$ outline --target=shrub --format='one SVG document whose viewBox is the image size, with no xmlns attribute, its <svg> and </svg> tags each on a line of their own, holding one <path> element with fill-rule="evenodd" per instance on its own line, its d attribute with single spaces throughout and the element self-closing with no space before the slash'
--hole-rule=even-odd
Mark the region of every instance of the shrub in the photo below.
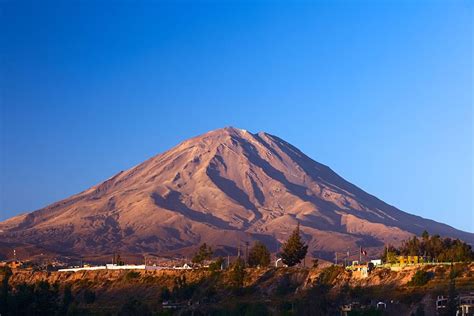
<svg viewBox="0 0 474 316">
<path fill-rule="evenodd" d="M 140 273 L 136 271 L 130 271 L 125 275 L 125 279 L 129 281 L 130 280 L 138 278 L 140 275 Z"/>
<path fill-rule="evenodd" d="M 234 288 L 239 288 L 243 287 L 245 275 L 245 263 L 243 259 L 239 258 L 238 258 L 236 262 L 234 263 L 232 268 L 230 277 Z"/>
<path fill-rule="evenodd" d="M 95 302 L 96 296 L 95 292 L 89 289 L 86 289 L 83 294 L 84 302 L 87 304 L 91 304 Z"/>
<path fill-rule="evenodd" d="M 418 286 L 422 286 L 428 283 L 432 277 L 431 273 L 429 273 L 423 270 L 418 270 L 413 276 L 410 282 L 409 281 L 409 285 Z"/>
<path fill-rule="evenodd" d="M 321 284 L 328 285 L 332 284 L 339 274 L 343 272 L 343 268 L 339 266 L 333 265 L 324 269 L 321 273 L 318 278 L 318 283 Z"/>
<path fill-rule="evenodd" d="M 120 316 L 135 316 L 133 315 L 141 316 L 145 316 L 152 315 L 152 314 L 148 305 L 134 298 L 132 298 L 122 306 L 118 314 Z"/>
</svg>

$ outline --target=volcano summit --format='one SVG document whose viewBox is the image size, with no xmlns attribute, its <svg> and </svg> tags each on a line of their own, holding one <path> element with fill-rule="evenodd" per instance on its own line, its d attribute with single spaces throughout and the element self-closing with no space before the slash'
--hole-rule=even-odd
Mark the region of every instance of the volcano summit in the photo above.
<svg viewBox="0 0 474 316">
<path fill-rule="evenodd" d="M 292 145 L 277 137 L 263 132 L 253 134 L 244 130 L 229 127 L 209 132 L 183 142 L 175 147 L 80 193 L 31 213 L 17 216 L 0 223 L 0 238 L 3 242 L 30 245 L 57 253 L 83 255 L 104 255 L 116 251 L 141 254 L 145 253 L 164 254 L 188 253 L 201 243 L 206 242 L 222 253 L 235 253 L 240 241 L 262 240 L 274 252 L 299 222 L 303 236 L 309 245 L 309 255 L 331 259 L 334 251 L 344 251 L 361 246 L 373 252 L 378 251 L 387 243 L 396 244 L 426 229 L 433 234 L 462 239 L 470 244 L 474 244 L 474 234 L 457 230 L 447 225 L 406 213 L 378 199 L 343 179 L 328 167 L 313 160 Z"/>
</svg>

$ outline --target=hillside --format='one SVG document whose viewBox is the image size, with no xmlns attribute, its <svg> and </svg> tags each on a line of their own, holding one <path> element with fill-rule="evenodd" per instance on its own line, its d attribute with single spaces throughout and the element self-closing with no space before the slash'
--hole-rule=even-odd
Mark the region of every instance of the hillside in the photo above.
<svg viewBox="0 0 474 316">
<path fill-rule="evenodd" d="M 395 244 L 426 229 L 431 233 L 462 239 L 470 244 L 474 244 L 474 234 L 457 230 L 447 225 L 409 214 L 387 204 L 345 180 L 328 167 L 313 160 L 292 145 L 277 137 L 266 133 L 253 134 L 247 131 L 229 127 L 213 131 L 185 141 L 173 148 L 80 193 L 36 211 L 15 217 L 0 223 L 0 239 L 6 244 L 19 243 L 66 255 L 87 257 L 117 252 L 141 254 L 149 253 L 161 255 L 176 254 L 190 254 L 199 243 L 206 242 L 218 249 L 217 254 L 235 254 L 240 242 L 261 240 L 274 252 L 299 222 L 311 256 L 332 259 L 334 251 L 345 251 L 349 248 L 357 250 L 360 245 L 373 254 L 379 252 L 385 243 Z"/>
<path fill-rule="evenodd" d="M 337 315 L 341 305 L 353 302 L 370 305 L 380 301 L 388 303 L 385 315 L 408 315 L 422 304 L 426 315 L 435 315 L 435 302 L 437 295 L 447 295 L 449 290 L 449 276 L 452 269 L 448 266 L 407 267 L 399 271 L 378 268 L 367 278 L 360 278 L 341 267 L 330 266 L 323 268 L 302 269 L 298 268 L 287 269 L 283 268 L 246 269 L 243 289 L 237 290 L 232 287 L 231 271 L 194 270 L 190 271 L 122 271 L 48 272 L 17 270 L 9 278 L 10 288 L 26 290 L 29 286 L 38 289 L 41 281 L 50 284 L 50 298 L 61 304 L 65 288 L 70 287 L 74 298 L 71 302 L 81 315 L 87 315 L 89 311 L 96 315 L 116 314 L 125 304 L 138 301 L 147 305 L 151 312 L 161 312 L 165 288 L 170 292 L 168 299 L 178 305 L 178 315 L 194 314 L 199 315 L 217 314 L 234 315 L 279 315 L 289 313 L 299 315 Z M 474 284 L 474 264 L 454 266 L 456 290 L 460 293 L 469 292 Z M 424 271 L 433 276 L 425 286 L 415 286 L 408 284 L 417 271 Z M 87 298 L 88 294 L 93 293 L 93 301 Z M 45 293 L 45 283 L 41 293 Z M 18 310 L 26 307 L 19 305 Z M 16 307 L 12 304 L 11 311 Z"/>
</svg>

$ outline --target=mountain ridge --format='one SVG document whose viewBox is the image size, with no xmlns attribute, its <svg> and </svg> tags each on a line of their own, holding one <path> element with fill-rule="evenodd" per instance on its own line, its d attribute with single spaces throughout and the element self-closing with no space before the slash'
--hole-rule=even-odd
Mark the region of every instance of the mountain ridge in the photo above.
<svg viewBox="0 0 474 316">
<path fill-rule="evenodd" d="M 118 250 L 134 253 L 177 253 L 189 251 L 202 242 L 208 242 L 224 253 L 235 253 L 240 241 L 262 240 L 275 252 L 298 221 L 309 245 L 310 255 L 330 258 L 334 252 L 362 246 L 376 253 L 385 243 L 398 244 L 403 240 L 426 229 L 431 233 L 461 239 L 473 245 L 474 234 L 461 231 L 444 224 L 406 213 L 351 184 L 327 166 L 317 162 L 283 139 L 264 132 L 254 134 L 234 127 L 226 127 L 185 140 L 174 147 L 77 194 L 30 213 L 14 217 L 0 223 L 0 236 L 6 241 L 31 243 L 48 249 L 84 254 L 103 254 Z"/>
</svg>

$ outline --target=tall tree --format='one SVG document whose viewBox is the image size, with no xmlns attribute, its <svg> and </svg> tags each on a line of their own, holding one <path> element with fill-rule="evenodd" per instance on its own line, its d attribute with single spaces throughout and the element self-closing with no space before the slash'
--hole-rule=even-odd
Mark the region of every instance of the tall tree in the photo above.
<svg viewBox="0 0 474 316">
<path fill-rule="evenodd" d="M 263 267 L 268 266 L 270 263 L 270 253 L 267 248 L 262 242 L 258 241 L 257 241 L 254 246 L 250 249 L 248 257 L 248 262 L 249 266 L 254 267 L 258 266 Z"/>
<path fill-rule="evenodd" d="M 301 262 L 305 257 L 307 253 L 308 245 L 305 245 L 300 235 L 300 227 L 298 222 L 297 227 L 290 236 L 288 240 L 283 244 L 282 249 L 280 254 L 282 259 L 283 263 L 291 267 Z"/>
<path fill-rule="evenodd" d="M 212 248 L 205 243 L 203 243 L 199 248 L 197 253 L 194 256 L 192 260 L 192 262 L 197 264 L 201 264 L 206 260 L 210 260 L 212 257 L 213 253 Z"/>
<path fill-rule="evenodd" d="M 239 258 L 237 258 L 236 262 L 233 264 L 230 276 L 231 278 L 232 283 L 235 289 L 239 289 L 243 287 L 244 283 L 245 273 L 245 263 L 243 259 Z"/>
</svg>

